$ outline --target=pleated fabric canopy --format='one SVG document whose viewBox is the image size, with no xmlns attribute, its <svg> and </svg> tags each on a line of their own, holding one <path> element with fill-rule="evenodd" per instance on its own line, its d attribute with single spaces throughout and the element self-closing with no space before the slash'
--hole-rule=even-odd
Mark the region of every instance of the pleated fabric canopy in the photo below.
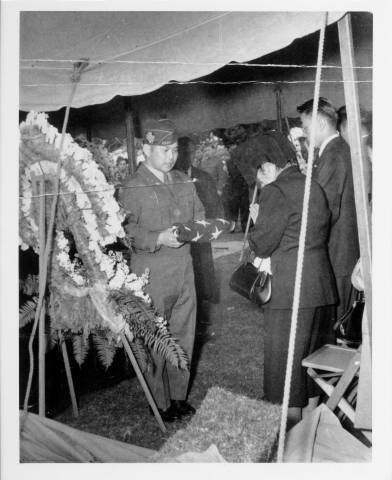
<svg viewBox="0 0 392 480">
<path fill-rule="evenodd" d="M 324 12 L 192 12 L 88 11 L 21 12 L 20 35 L 20 109 L 26 111 L 32 110 L 49 111 L 56 110 L 66 105 L 69 97 L 74 63 L 84 58 L 90 63 L 83 73 L 72 106 L 77 107 L 107 102 L 117 95 L 132 96 L 150 92 L 171 81 L 186 82 L 203 76 L 231 62 L 246 62 L 287 46 L 296 38 L 304 36 L 319 29 L 324 19 Z M 333 23 L 343 16 L 343 12 L 331 12 L 328 16 L 328 23 Z"/>
</svg>

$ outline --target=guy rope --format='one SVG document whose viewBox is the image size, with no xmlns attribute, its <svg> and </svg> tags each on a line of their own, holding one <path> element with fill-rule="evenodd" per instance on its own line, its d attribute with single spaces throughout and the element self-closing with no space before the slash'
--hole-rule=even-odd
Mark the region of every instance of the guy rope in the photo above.
<svg viewBox="0 0 392 480">
<path fill-rule="evenodd" d="M 282 462 L 285 442 L 287 417 L 289 401 L 294 353 L 296 332 L 298 320 L 299 301 L 300 299 L 303 265 L 308 215 L 312 172 L 314 156 L 315 136 L 315 129 L 318 105 L 320 93 L 321 73 L 325 34 L 325 30 L 327 23 L 328 14 L 326 11 L 320 33 L 316 73 L 314 96 L 310 136 L 309 154 L 306 177 L 303 204 L 302 215 L 296 271 L 290 333 L 283 399 L 277 458 L 277 462 Z"/>
</svg>

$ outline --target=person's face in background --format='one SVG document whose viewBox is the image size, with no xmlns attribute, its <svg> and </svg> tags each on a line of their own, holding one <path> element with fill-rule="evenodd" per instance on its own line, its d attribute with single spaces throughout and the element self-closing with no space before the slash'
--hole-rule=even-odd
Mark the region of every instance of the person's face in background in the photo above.
<svg viewBox="0 0 392 480">
<path fill-rule="evenodd" d="M 202 153 L 201 149 L 197 148 L 195 150 L 195 154 L 193 162 L 193 166 L 198 167 L 200 166 L 203 154 Z"/>
<path fill-rule="evenodd" d="M 124 173 L 128 171 L 128 164 L 126 160 L 124 159 L 123 159 L 119 161 L 118 166 L 118 170 L 121 172 L 119 173 Z"/>
</svg>

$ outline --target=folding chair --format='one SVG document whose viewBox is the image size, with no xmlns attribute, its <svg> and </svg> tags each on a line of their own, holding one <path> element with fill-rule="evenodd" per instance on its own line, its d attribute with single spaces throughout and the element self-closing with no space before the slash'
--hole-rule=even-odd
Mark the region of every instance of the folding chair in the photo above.
<svg viewBox="0 0 392 480">
<path fill-rule="evenodd" d="M 355 409 L 353 405 L 356 399 L 357 391 L 357 384 L 356 380 L 359 374 L 361 354 L 361 347 L 355 349 L 327 344 L 314 352 L 302 361 L 302 366 L 307 367 L 307 373 L 328 396 L 326 405 L 332 412 L 338 407 L 343 414 L 347 416 L 354 425 L 355 419 Z M 371 432 L 360 429 L 360 430 L 371 441 Z"/>
<path fill-rule="evenodd" d="M 311 354 L 302 361 L 302 366 L 307 367 L 307 373 L 320 387 L 329 397 L 326 403 L 327 407 L 334 411 L 337 407 L 354 423 L 355 411 L 351 404 L 355 397 L 356 388 L 350 392 L 350 398 L 344 398 L 344 395 L 355 377 L 357 376 L 360 366 L 360 350 L 332 345 L 327 344 Z"/>
</svg>

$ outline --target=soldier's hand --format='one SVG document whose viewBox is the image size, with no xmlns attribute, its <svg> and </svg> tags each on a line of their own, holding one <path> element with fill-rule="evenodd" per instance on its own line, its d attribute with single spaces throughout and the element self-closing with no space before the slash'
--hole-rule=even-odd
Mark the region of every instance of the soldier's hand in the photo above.
<svg viewBox="0 0 392 480">
<path fill-rule="evenodd" d="M 158 246 L 162 245 L 173 248 L 178 248 L 184 244 L 179 242 L 178 243 L 177 237 L 171 227 L 167 229 L 160 232 L 157 240 L 157 244 Z"/>
</svg>

